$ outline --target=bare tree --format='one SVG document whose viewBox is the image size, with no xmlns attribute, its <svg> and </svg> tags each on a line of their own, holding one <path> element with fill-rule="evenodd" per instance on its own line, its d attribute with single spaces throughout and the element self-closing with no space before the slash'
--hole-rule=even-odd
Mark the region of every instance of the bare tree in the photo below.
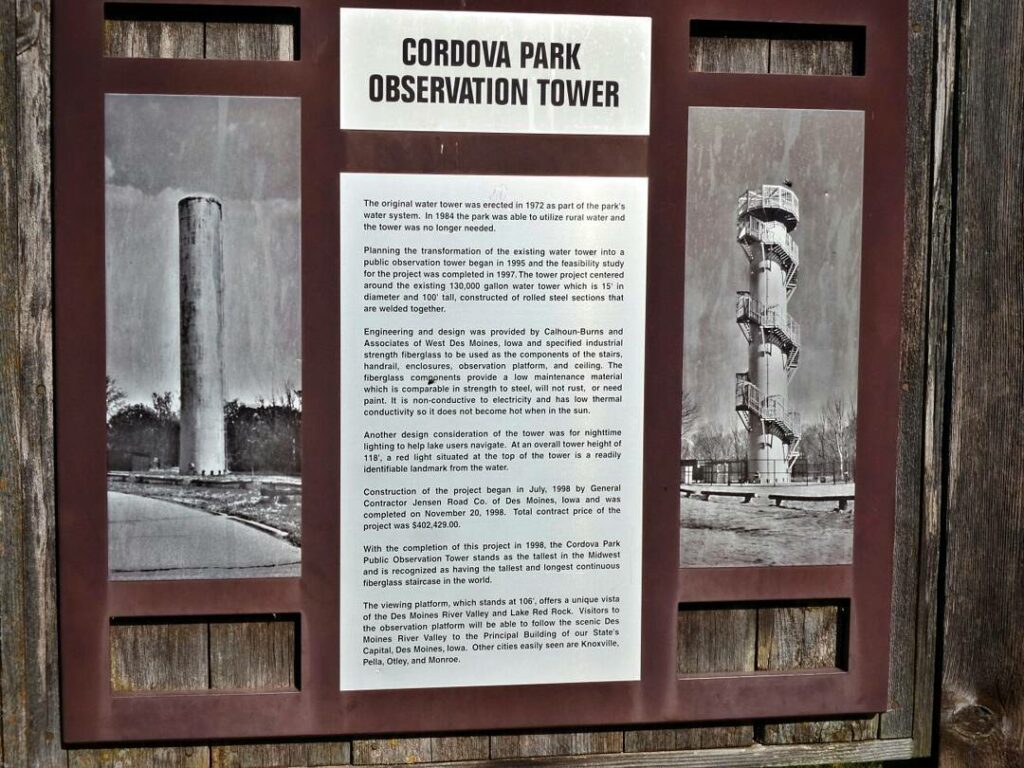
<svg viewBox="0 0 1024 768">
<path fill-rule="evenodd" d="M 692 442 L 695 458 L 704 461 L 726 459 L 730 453 L 730 437 L 720 424 L 703 424 L 694 434 Z"/>
<path fill-rule="evenodd" d="M 169 421 L 174 419 L 176 415 L 173 406 L 173 402 L 174 396 L 170 391 L 166 391 L 162 394 L 152 393 L 152 406 L 158 418 L 162 420 Z"/>
<path fill-rule="evenodd" d="M 108 375 L 106 378 L 106 417 L 108 425 L 112 416 L 123 407 L 126 401 L 126 393 L 116 385 L 116 381 Z"/>
<path fill-rule="evenodd" d="M 682 393 L 682 404 L 681 421 L 682 431 L 684 435 L 689 433 L 698 420 L 700 412 L 700 408 L 693 396 L 690 392 L 684 390 Z"/>
<path fill-rule="evenodd" d="M 728 440 L 730 451 L 729 458 L 735 460 L 741 460 L 745 458 L 747 454 L 748 444 L 748 434 L 746 429 L 732 429 Z"/>
<path fill-rule="evenodd" d="M 821 409 L 815 437 L 823 458 L 834 463 L 839 475 L 845 477 L 849 471 L 855 447 L 856 417 L 855 408 L 842 397 L 832 397 Z"/>
</svg>

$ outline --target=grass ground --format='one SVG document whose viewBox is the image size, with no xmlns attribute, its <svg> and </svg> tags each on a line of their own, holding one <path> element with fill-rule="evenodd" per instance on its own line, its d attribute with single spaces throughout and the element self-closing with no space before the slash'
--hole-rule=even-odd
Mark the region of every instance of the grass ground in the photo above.
<svg viewBox="0 0 1024 768">
<path fill-rule="evenodd" d="M 836 511 L 836 502 L 805 500 L 783 502 L 783 506 L 777 507 L 764 496 L 768 493 L 789 493 L 811 497 L 853 492 L 852 484 L 840 485 L 804 485 L 763 487 L 757 489 L 758 495 L 746 504 L 735 498 L 713 497 L 706 502 L 697 498 L 680 497 L 680 564 L 684 567 L 845 564 L 852 562 L 854 504 L 850 501 L 848 510 Z M 744 490 L 753 490 L 753 486 L 743 486 Z"/>
<path fill-rule="evenodd" d="M 283 532 L 292 544 L 301 547 L 301 495 L 263 496 L 258 488 L 234 488 L 210 486 L 180 485 L 162 485 L 115 481 L 108 479 L 108 490 L 122 493 L 172 501 L 182 505 L 210 512 L 233 515 L 240 518 L 264 524 Z"/>
</svg>

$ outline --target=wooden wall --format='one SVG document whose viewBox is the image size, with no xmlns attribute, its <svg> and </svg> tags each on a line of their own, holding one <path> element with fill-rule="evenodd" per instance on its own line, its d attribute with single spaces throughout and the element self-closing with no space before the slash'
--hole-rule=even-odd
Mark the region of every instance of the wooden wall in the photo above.
<svg viewBox="0 0 1024 768">
<path fill-rule="evenodd" d="M 52 449 L 51 264 L 49 121 L 50 14 L 47 0 L 5 0 L 0 6 L 0 345 L 0 744 L 3 766 L 232 766 L 247 767 L 487 761 L 628 765 L 782 765 L 888 759 L 928 753 L 932 742 L 935 629 L 940 578 L 946 586 L 942 717 L 944 762 L 949 765 L 1007 765 L 1024 761 L 1024 670 L 1005 661 L 1020 657 L 1024 526 L 1022 394 L 1022 177 L 1021 8 L 974 0 L 912 0 L 907 242 L 905 264 L 900 463 L 889 711 L 871 719 L 802 723 L 742 723 L 700 728 L 458 736 L 279 744 L 230 744 L 63 750 L 60 743 L 57 676 Z M 294 628 L 287 620 L 238 623 L 120 624 L 112 627 L 111 683 L 119 690 L 205 688 L 281 689 L 294 685 Z M 790 668 L 834 664 L 842 613 L 830 605 L 680 612 L 680 670 Z M 285 25 L 113 20 L 105 30 L 108 53 L 125 56 L 273 59 L 292 57 L 291 29 Z M 852 65 L 850 42 L 709 38 L 693 41 L 690 66 L 710 71 L 845 73 Z"/>
</svg>

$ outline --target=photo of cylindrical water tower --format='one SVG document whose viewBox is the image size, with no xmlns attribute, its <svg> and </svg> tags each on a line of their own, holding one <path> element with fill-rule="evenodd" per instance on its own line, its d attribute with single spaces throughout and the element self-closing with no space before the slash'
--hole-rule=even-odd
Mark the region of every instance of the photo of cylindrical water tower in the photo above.
<svg viewBox="0 0 1024 768">
<path fill-rule="evenodd" d="M 808 110 L 692 108 L 690 115 L 682 415 L 680 457 L 681 561 L 684 566 L 805 565 L 851 562 L 856 479 L 856 419 L 863 150 L 863 115 L 859 112 Z"/>
<path fill-rule="evenodd" d="M 193 96 L 110 95 L 106 97 L 106 189 L 107 487 L 109 572 L 112 579 L 234 578 L 299 575 L 301 560 L 301 442 L 299 101 L 294 99 Z"/>
</svg>

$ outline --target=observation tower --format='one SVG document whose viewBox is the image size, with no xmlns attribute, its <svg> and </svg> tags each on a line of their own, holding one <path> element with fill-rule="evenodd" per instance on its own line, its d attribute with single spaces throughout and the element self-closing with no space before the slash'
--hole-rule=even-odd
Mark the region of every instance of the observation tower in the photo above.
<svg viewBox="0 0 1024 768">
<path fill-rule="evenodd" d="M 222 206 L 218 199 L 205 195 L 183 197 L 178 204 L 179 226 L 180 335 L 180 362 L 181 396 L 179 467 L 181 474 L 221 475 L 226 469 L 223 368 L 223 275 Z"/>
<path fill-rule="evenodd" d="M 764 185 L 739 196 L 737 217 L 737 239 L 750 265 L 749 289 L 737 292 L 736 320 L 748 344 L 748 371 L 736 374 L 736 410 L 748 433 L 747 473 L 749 482 L 788 483 L 793 463 L 799 456 L 800 416 L 788 401 L 788 383 L 799 365 L 800 327 L 788 313 L 788 301 L 797 285 L 799 250 L 791 235 L 799 221 L 799 199 L 788 186 Z"/>
</svg>

